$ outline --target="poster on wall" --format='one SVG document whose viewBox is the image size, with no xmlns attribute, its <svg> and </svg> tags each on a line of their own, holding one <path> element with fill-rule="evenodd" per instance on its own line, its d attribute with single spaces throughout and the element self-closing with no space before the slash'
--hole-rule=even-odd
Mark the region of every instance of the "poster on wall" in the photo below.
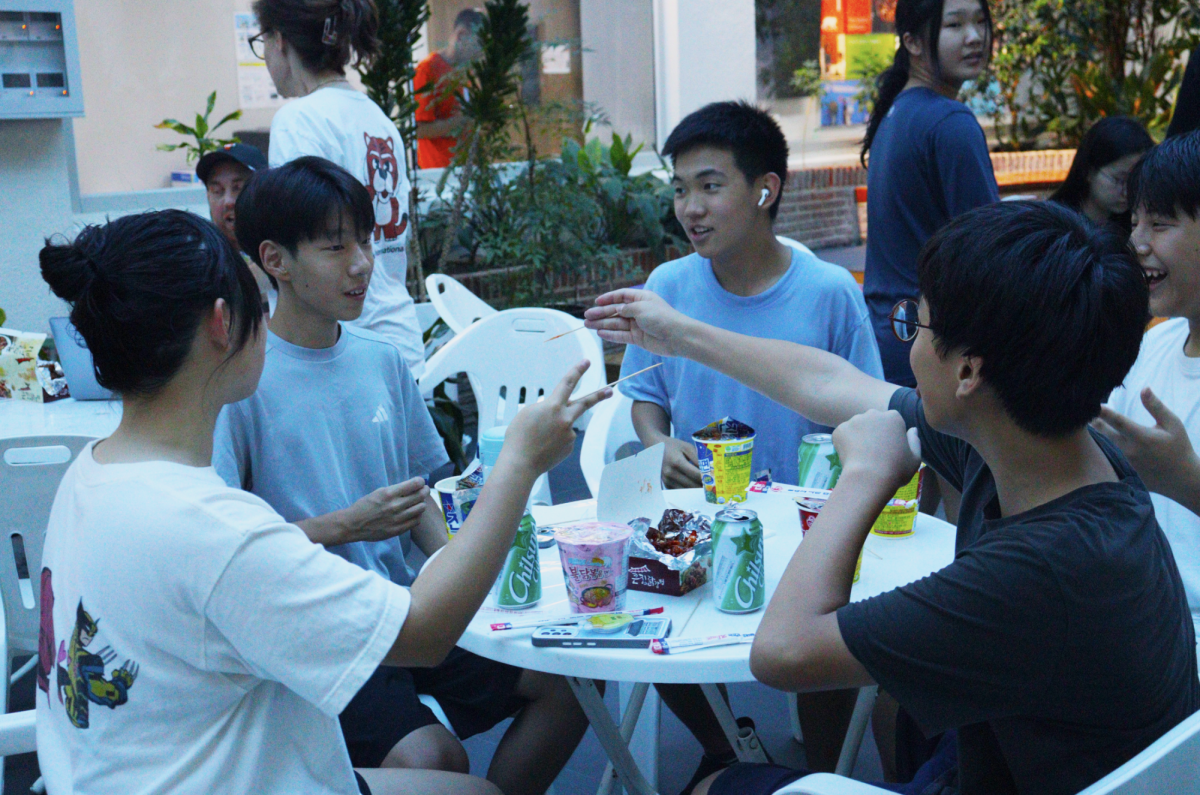
<svg viewBox="0 0 1200 795">
<path fill-rule="evenodd" d="M 254 13 L 234 13 L 234 25 L 239 97 L 239 105 L 241 109 L 274 108 L 281 107 L 285 101 L 277 92 L 264 61 L 255 56 L 249 44 L 249 39 L 259 33 L 259 26 Z"/>
<path fill-rule="evenodd" d="M 868 115 L 865 108 L 860 108 L 856 99 L 864 79 L 869 79 L 892 61 L 897 44 L 894 32 L 895 0 L 822 0 L 820 51 L 821 75 L 824 85 L 821 103 L 821 126 L 835 126 L 866 123 Z"/>
</svg>

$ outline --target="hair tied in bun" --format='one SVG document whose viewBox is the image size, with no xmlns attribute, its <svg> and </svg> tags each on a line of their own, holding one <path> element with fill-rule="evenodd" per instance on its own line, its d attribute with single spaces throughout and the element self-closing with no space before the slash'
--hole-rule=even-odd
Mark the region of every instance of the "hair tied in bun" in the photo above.
<svg viewBox="0 0 1200 795">
<path fill-rule="evenodd" d="M 331 15 L 325 19 L 323 35 L 321 40 L 324 45 L 329 46 L 336 45 L 338 38 L 336 21 L 335 17 Z"/>
</svg>

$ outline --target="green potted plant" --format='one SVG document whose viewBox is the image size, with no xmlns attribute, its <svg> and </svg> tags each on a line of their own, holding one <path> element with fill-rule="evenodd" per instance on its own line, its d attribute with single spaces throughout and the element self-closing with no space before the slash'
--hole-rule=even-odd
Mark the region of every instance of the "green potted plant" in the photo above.
<svg viewBox="0 0 1200 795">
<path fill-rule="evenodd" d="M 208 97 L 204 114 L 197 113 L 193 125 L 189 126 L 169 117 L 155 126 L 156 129 L 168 129 L 186 137 L 182 143 L 156 145 L 157 150 L 167 152 L 181 150 L 185 151 L 187 164 L 192 164 L 209 152 L 219 149 L 226 145 L 241 142 L 236 136 L 229 138 L 217 138 L 214 134 L 216 130 L 227 123 L 241 118 L 242 114 L 240 109 L 227 114 L 215 124 L 210 125 L 209 120 L 215 105 L 217 93 L 215 89 Z M 172 182 L 190 182 L 195 180 L 176 180 L 173 173 Z"/>
</svg>

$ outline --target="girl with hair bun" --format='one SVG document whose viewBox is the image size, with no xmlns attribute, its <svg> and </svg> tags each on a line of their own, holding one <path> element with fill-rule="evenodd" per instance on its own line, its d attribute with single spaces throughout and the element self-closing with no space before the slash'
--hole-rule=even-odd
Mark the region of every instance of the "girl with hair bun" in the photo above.
<svg viewBox="0 0 1200 795">
<path fill-rule="evenodd" d="M 344 71 L 349 64 L 370 60 L 379 53 L 379 16 L 374 0 L 255 0 L 253 6 L 261 31 L 250 43 L 265 61 L 280 96 L 298 98 L 279 109 L 272 120 L 268 160 L 272 168 L 307 155 L 322 157 L 346 169 L 367 187 L 372 199 L 377 224 L 373 233 L 374 269 L 362 314 L 353 324 L 376 332 L 398 347 L 416 378 L 424 370 L 424 344 L 413 301 L 406 288 L 407 260 L 409 184 L 404 143 L 395 125 L 371 99 L 351 86 Z"/>
<path fill-rule="evenodd" d="M 984 134 L 970 109 L 956 98 L 964 82 L 978 78 L 990 57 L 993 27 L 987 0 L 897 0 L 895 11 L 896 34 L 901 40 L 892 66 L 878 77 L 879 96 L 872 113 L 862 145 L 861 160 L 868 169 L 868 225 L 864 293 L 878 340 L 886 381 L 903 386 L 916 385 L 908 359 L 910 344 L 900 342 L 891 329 L 889 314 L 901 299 L 917 299 L 917 257 L 925 242 L 954 216 L 1000 199 Z"/>
<path fill-rule="evenodd" d="M 574 445 L 573 423 L 612 390 L 568 403 L 588 363 L 577 365 L 544 401 L 523 408 L 511 423 L 512 434 L 468 520 L 408 589 L 325 550 L 255 495 L 227 486 L 211 465 L 218 413 L 255 392 L 263 369 L 267 336 L 260 294 L 247 264 L 213 223 L 181 210 L 136 214 L 84 229 L 73 242 L 48 243 L 40 253 L 41 273 L 56 295 L 71 304 L 70 318 L 93 354 L 98 380 L 123 398 L 121 424 L 110 437 L 88 443 L 63 477 L 52 505 L 39 566 L 41 676 L 36 697 L 38 759 L 49 792 L 118 795 L 153 792 L 357 795 L 499 795 L 499 789 L 481 778 L 435 770 L 354 770 L 337 716 L 380 665 L 431 668 L 445 659 L 486 596 L 502 567 L 535 479 L 565 457 Z"/>
</svg>

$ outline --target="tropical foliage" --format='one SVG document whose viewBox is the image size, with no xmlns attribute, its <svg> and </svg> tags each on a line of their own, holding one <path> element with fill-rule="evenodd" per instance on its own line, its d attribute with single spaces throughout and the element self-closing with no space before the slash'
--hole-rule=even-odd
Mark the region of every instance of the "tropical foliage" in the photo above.
<svg viewBox="0 0 1200 795">
<path fill-rule="evenodd" d="M 215 124 L 210 125 L 209 120 L 215 105 L 217 92 L 213 91 L 207 98 L 206 109 L 203 114 L 197 113 L 193 125 L 188 126 L 174 119 L 168 118 L 156 125 L 155 129 L 168 129 L 192 139 L 177 144 L 159 144 L 156 148 L 161 151 L 173 151 L 183 149 L 186 153 L 188 163 L 194 162 L 209 152 L 217 150 L 228 144 L 238 143 L 239 139 L 235 136 L 228 138 L 218 138 L 213 135 L 216 130 L 228 122 L 240 119 L 242 114 L 241 110 L 232 111 Z"/>
</svg>

